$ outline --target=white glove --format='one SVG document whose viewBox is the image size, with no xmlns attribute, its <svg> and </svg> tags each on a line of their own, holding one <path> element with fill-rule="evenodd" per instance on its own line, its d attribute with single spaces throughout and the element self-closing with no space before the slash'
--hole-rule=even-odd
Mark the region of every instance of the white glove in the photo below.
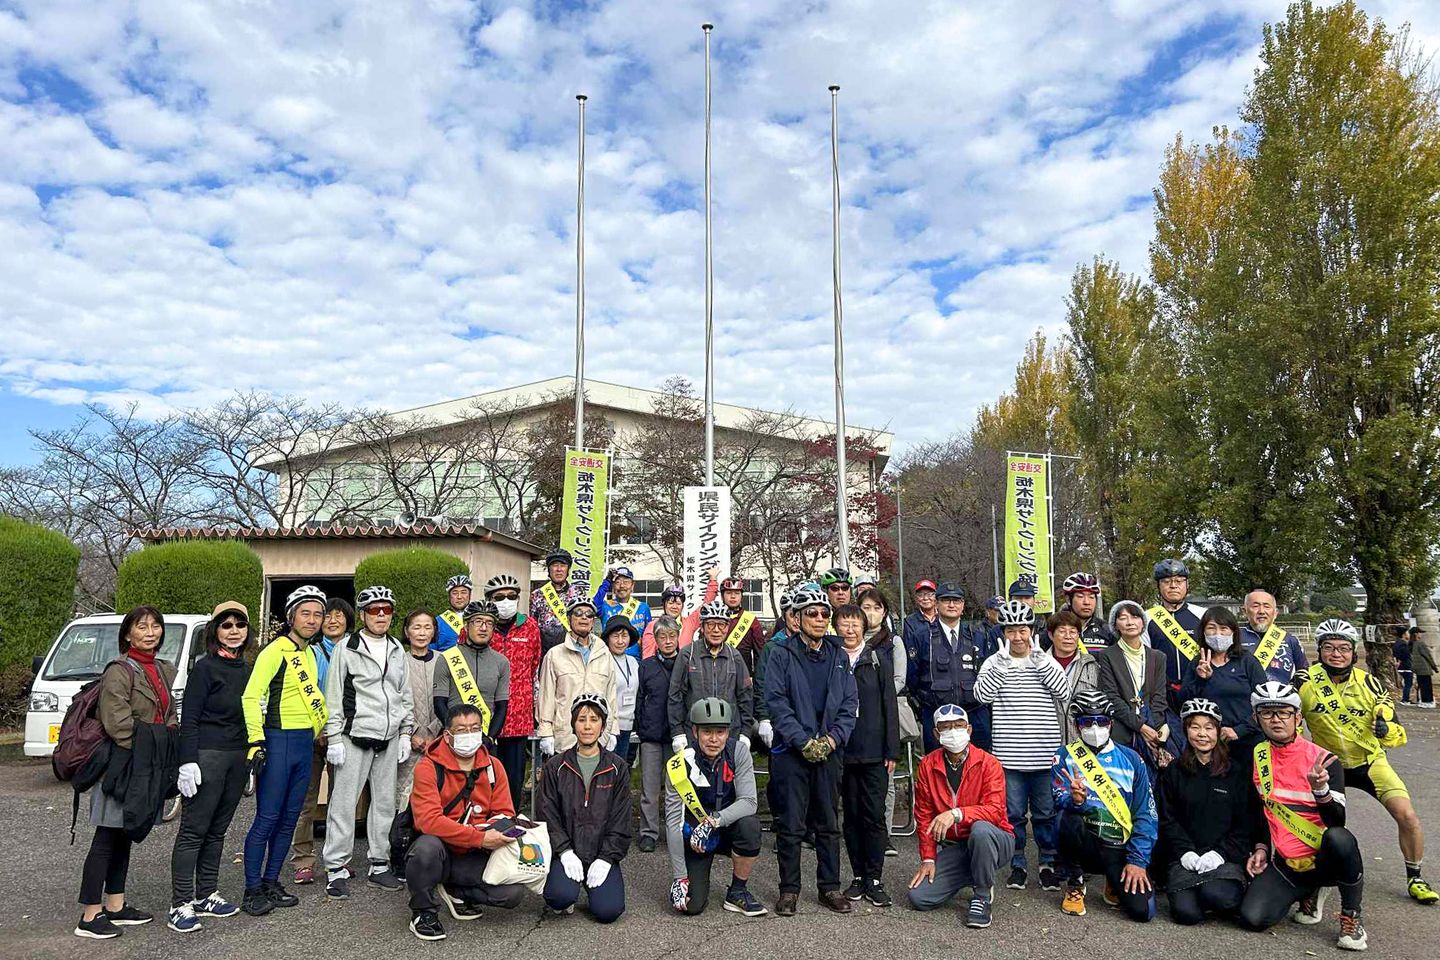
<svg viewBox="0 0 1440 960">
<path fill-rule="evenodd" d="M 409 735 L 402 735 L 398 741 L 398 764 L 405 764 L 411 755 L 411 744 Z"/>
<path fill-rule="evenodd" d="M 583 864 L 572 849 L 564 852 L 561 856 L 561 865 L 567 877 L 574 882 L 579 883 L 584 881 L 585 873 Z"/>
<path fill-rule="evenodd" d="M 1200 873 L 1208 873 L 1222 866 L 1225 862 L 1223 856 L 1217 851 L 1212 850 L 1199 857 L 1197 865 L 1193 869 Z"/>
<path fill-rule="evenodd" d="M 757 727 L 757 734 L 768 749 L 773 745 L 773 727 L 770 720 L 766 719 L 760 721 Z"/>
<path fill-rule="evenodd" d="M 597 858 L 590 866 L 585 879 L 585 883 L 588 888 L 593 889 L 602 885 L 608 877 L 611 871 L 612 865 L 607 861 Z"/>
<path fill-rule="evenodd" d="M 540 752 L 544 755 L 549 756 L 555 754 L 555 739 L 552 737 L 545 737 L 540 739 L 538 744 Z"/>
<path fill-rule="evenodd" d="M 614 751 L 618 742 L 618 736 L 615 734 L 605 734 L 603 737 L 604 746 L 606 750 Z"/>
<path fill-rule="evenodd" d="M 326 759 L 330 765 L 338 767 L 343 765 L 345 757 L 345 750 L 343 742 L 338 738 L 327 746 Z"/>
<path fill-rule="evenodd" d="M 1188 870 L 1199 872 L 1200 855 L 1192 851 L 1186 853 L 1181 856 L 1180 860 L 1181 866 Z"/>
<path fill-rule="evenodd" d="M 194 797 L 202 780 L 201 770 L 197 763 L 185 763 L 179 767 L 177 784 L 180 794 L 186 798 Z"/>
<path fill-rule="evenodd" d="M 747 735 L 738 735 L 738 743 L 741 749 L 747 752 L 751 749 L 751 742 Z"/>
<path fill-rule="evenodd" d="M 687 743 L 686 738 L 683 736 L 677 736 L 672 739 L 672 753 L 678 753 L 685 749 Z"/>
</svg>

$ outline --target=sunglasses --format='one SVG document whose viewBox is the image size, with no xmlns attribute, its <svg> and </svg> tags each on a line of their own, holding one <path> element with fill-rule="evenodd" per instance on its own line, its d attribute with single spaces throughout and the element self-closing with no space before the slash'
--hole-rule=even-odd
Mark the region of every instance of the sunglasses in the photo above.
<svg viewBox="0 0 1440 960">
<path fill-rule="evenodd" d="M 231 617 L 221 622 L 219 626 L 223 628 L 248 628 L 248 620 L 241 618 L 235 618 Z"/>
<path fill-rule="evenodd" d="M 571 612 L 570 616 L 574 618 L 589 619 L 593 619 L 596 615 L 593 611 L 577 609 L 577 610 Z"/>
<path fill-rule="evenodd" d="M 1111 726 L 1112 722 L 1111 718 L 1107 717 L 1090 716 L 1076 717 L 1076 726 L 1081 729 L 1100 726 L 1101 727 L 1107 727 Z"/>
<path fill-rule="evenodd" d="M 518 600 L 519 594 L 514 591 L 500 591 L 491 595 L 491 599 L 496 601 L 507 600 Z"/>
<path fill-rule="evenodd" d="M 804 616 L 812 618 L 823 619 L 828 619 L 830 615 L 824 608 L 817 607 L 806 609 L 803 613 Z"/>
<path fill-rule="evenodd" d="M 380 616 L 392 615 L 394 612 L 394 607 L 390 605 L 380 604 L 376 604 L 365 608 L 365 613 Z"/>
</svg>

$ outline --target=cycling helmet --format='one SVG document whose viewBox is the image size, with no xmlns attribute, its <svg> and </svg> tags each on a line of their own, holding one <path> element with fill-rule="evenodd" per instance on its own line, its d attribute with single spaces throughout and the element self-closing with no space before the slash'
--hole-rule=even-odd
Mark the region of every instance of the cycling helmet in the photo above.
<svg viewBox="0 0 1440 960">
<path fill-rule="evenodd" d="M 1189 717 L 1199 715 L 1211 717 L 1219 724 L 1223 724 L 1223 717 L 1219 707 L 1214 701 L 1204 698 L 1194 698 L 1183 702 L 1180 714 L 1182 721 Z"/>
<path fill-rule="evenodd" d="M 575 697 L 571 706 L 571 722 L 573 726 L 580 707 L 589 706 L 598 711 L 603 721 L 608 722 L 610 714 L 610 708 L 607 700 L 603 695 L 593 692 L 582 692 Z"/>
<path fill-rule="evenodd" d="M 873 588 L 878 586 L 877 582 L 874 578 L 867 575 L 863 575 L 855 579 L 854 586 L 858 593 L 862 588 L 869 587 Z"/>
<path fill-rule="evenodd" d="M 849 585 L 851 582 L 851 577 L 850 573 L 847 569 L 836 567 L 827 571 L 819 577 L 819 585 L 824 588 L 839 584 Z"/>
<path fill-rule="evenodd" d="M 1301 708 L 1301 699 L 1295 688 L 1291 684 L 1275 681 L 1267 681 L 1256 686 L 1250 697 L 1251 709 L 1257 709 L 1262 706 L 1290 706 L 1298 712 Z"/>
<path fill-rule="evenodd" d="M 1082 689 L 1075 694 L 1070 705 L 1070 711 L 1073 716 L 1100 716 L 1109 717 L 1113 715 L 1113 706 L 1110 697 L 1102 691 L 1090 689 Z"/>
<path fill-rule="evenodd" d="M 721 620 L 728 621 L 730 617 L 729 608 L 718 598 L 702 606 L 700 612 L 701 623 L 707 620 Z"/>
<path fill-rule="evenodd" d="M 729 727 L 731 723 L 731 709 L 729 703 L 723 699 L 715 697 L 709 697 L 700 700 L 693 704 L 689 711 L 689 719 L 691 724 L 698 726 L 718 726 Z"/>
<path fill-rule="evenodd" d="M 592 615 L 598 612 L 596 605 L 592 598 L 584 590 L 574 590 L 567 598 L 565 607 L 567 615 L 571 614 L 580 608 L 587 608 L 591 611 Z"/>
<path fill-rule="evenodd" d="M 680 585 L 671 585 L 666 587 L 661 594 L 661 602 L 671 599 L 679 599 L 684 600 L 686 595 L 684 587 Z"/>
<path fill-rule="evenodd" d="M 446 588 L 447 592 L 454 589 L 459 588 L 473 589 L 473 583 L 471 578 L 467 575 L 461 575 L 451 576 L 447 581 Z"/>
<path fill-rule="evenodd" d="M 800 612 L 812 606 L 823 606 L 828 614 L 832 609 L 831 603 L 823 591 L 807 589 L 796 590 L 791 597 L 791 609 L 795 611 Z"/>
<path fill-rule="evenodd" d="M 792 611 L 793 607 L 793 591 L 788 589 L 779 595 L 778 602 L 778 607 L 779 611 L 782 615 Z"/>
<path fill-rule="evenodd" d="M 515 577 L 507 573 L 500 573 L 489 578 L 485 584 L 484 592 L 487 597 L 496 592 L 503 590 L 512 589 L 518 592 L 521 590 L 521 585 Z"/>
<path fill-rule="evenodd" d="M 942 722 L 960 720 L 968 722 L 968 714 L 961 706 L 954 704 L 942 704 L 934 710 L 933 720 L 936 725 Z"/>
<path fill-rule="evenodd" d="M 323 607 L 328 601 L 325 593 L 317 587 L 310 585 L 304 585 L 291 592 L 286 600 L 285 609 L 287 619 L 297 606 L 305 602 L 312 601 L 319 602 Z"/>
<path fill-rule="evenodd" d="M 469 603 L 463 608 L 462 617 L 465 622 L 478 617 L 487 617 L 493 621 L 500 620 L 496 605 L 490 600 L 476 600 Z"/>
<path fill-rule="evenodd" d="M 1083 572 L 1077 572 L 1066 578 L 1062 586 L 1062 593 L 1068 596 L 1073 593 L 1082 591 L 1100 593 L 1100 582 L 1094 574 Z"/>
<path fill-rule="evenodd" d="M 376 585 L 365 588 L 358 593 L 356 599 L 356 609 L 363 611 L 370 606 L 383 603 L 387 603 L 394 607 L 394 597 L 392 592 L 388 587 Z"/>
<path fill-rule="evenodd" d="M 1182 560 L 1167 558 L 1156 564 L 1153 569 L 1153 580 L 1158 581 L 1171 577 L 1180 577 L 1189 578 L 1188 568 Z"/>
<path fill-rule="evenodd" d="M 1359 642 L 1359 634 L 1356 628 L 1349 622 L 1338 618 L 1322 621 L 1316 628 L 1316 636 L 1317 642 L 1328 637 L 1347 639 L 1353 646 Z"/>
<path fill-rule="evenodd" d="M 573 558 L 569 551 L 562 548 L 557 548 L 547 555 L 544 562 L 547 569 L 551 564 L 559 562 L 569 566 L 573 564 Z"/>
<path fill-rule="evenodd" d="M 1009 600 L 1000 605 L 998 623 L 1001 627 L 1012 626 L 1029 626 L 1033 627 L 1035 619 L 1034 611 L 1029 605 L 1017 600 Z"/>
</svg>

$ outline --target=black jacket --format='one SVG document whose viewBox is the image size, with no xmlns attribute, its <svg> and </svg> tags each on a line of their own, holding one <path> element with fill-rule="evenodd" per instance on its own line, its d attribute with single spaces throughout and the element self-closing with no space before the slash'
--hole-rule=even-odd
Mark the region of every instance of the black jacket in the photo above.
<svg viewBox="0 0 1440 960">
<path fill-rule="evenodd" d="M 887 655 L 881 657 L 874 648 L 865 648 L 851 671 L 855 681 L 858 701 L 856 722 L 843 753 L 845 763 L 876 762 L 899 759 L 898 705 L 894 685 L 894 667 L 889 655 L 887 642 Z"/>
<path fill-rule="evenodd" d="M 642 742 L 669 744 L 671 739 L 667 714 L 668 695 L 672 672 L 679 655 L 666 659 L 657 653 L 641 662 L 639 686 L 635 711 L 635 728 Z"/>
<path fill-rule="evenodd" d="M 539 818 L 546 822 L 554 856 L 557 860 L 564 851 L 572 849 L 586 867 L 598 857 L 616 865 L 625 857 L 632 839 L 632 798 L 629 766 L 617 755 L 603 748 L 596 771 L 587 790 L 577 762 L 576 747 L 550 758 L 545 764 L 540 777 L 538 811 Z"/>
<path fill-rule="evenodd" d="M 247 746 L 247 734 L 241 699 L 251 671 L 250 665 L 242 658 L 231 659 L 208 653 L 194 662 L 188 675 L 180 721 L 179 764 L 198 763 L 198 750 L 244 750 Z"/>
<path fill-rule="evenodd" d="M 112 745 L 106 772 L 100 784 L 101 789 L 124 807 L 124 828 L 131 842 L 141 843 L 160 819 L 164 802 L 178 793 L 178 731 L 165 725 L 136 721 L 131 749 Z"/>
<path fill-rule="evenodd" d="M 1219 851 L 1229 863 L 1243 864 L 1251 853 L 1259 800 L 1251 781 L 1251 771 L 1243 759 L 1232 755 L 1229 769 L 1224 775 L 1214 776 L 1206 769 L 1193 773 L 1186 771 L 1178 759 L 1159 772 L 1160 833 L 1170 859 L 1176 862 L 1187 852 L 1203 854 L 1211 850 Z"/>
</svg>

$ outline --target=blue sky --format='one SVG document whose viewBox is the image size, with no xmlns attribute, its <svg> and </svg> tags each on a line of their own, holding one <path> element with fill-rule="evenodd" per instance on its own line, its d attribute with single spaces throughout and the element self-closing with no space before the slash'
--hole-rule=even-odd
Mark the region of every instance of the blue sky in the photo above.
<svg viewBox="0 0 1440 960">
<path fill-rule="evenodd" d="M 1059 332 L 1070 271 L 1099 252 L 1143 272 L 1151 229 L 1150 192 L 1165 148 L 1178 131 L 1195 140 L 1234 117 L 1254 68 L 1261 23 L 1283 16 L 1284 3 L 1257 0 L 985 3 L 671 3 L 308 2 L 302 5 L 0 0 L 0 464 L 29 459 L 28 431 L 68 424 L 81 403 L 138 404 L 147 414 L 208 403 L 236 389 L 265 389 L 369 406 L 407 407 L 570 372 L 573 362 L 574 93 L 588 92 L 588 373 L 649 388 L 674 374 L 702 377 L 702 20 L 714 19 L 717 393 L 725 401 L 830 415 L 830 246 L 827 83 L 840 83 L 849 421 L 895 429 L 900 445 L 948 436 L 1007 385 L 1025 340 L 1038 328 Z M 1366 5 L 1433 52 L 1440 44 L 1440 11 L 1394 0 Z"/>
</svg>

